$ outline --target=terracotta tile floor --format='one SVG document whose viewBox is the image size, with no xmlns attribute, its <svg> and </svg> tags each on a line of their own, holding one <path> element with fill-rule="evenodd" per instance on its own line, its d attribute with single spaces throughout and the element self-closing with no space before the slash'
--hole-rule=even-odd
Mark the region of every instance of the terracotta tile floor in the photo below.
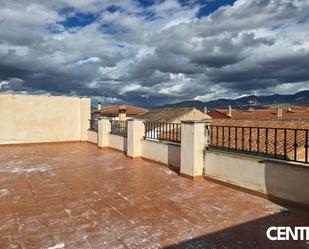
<svg viewBox="0 0 309 249">
<path fill-rule="evenodd" d="M 101 150 L 89 143 L 70 143 L 64 144 L 22 145 L 0 147 L 0 249 L 20 248 L 25 249 L 65 249 L 161 248 L 309 248 L 307 242 L 271 242 L 266 239 L 265 232 L 268 227 L 274 225 L 309 225 L 309 214 L 302 211 L 292 209 L 282 212 L 282 208 L 263 199 L 216 184 L 204 181 L 195 183 L 179 176 L 168 168 L 143 160 L 132 160 L 126 157 L 122 153 L 110 150 Z"/>
</svg>

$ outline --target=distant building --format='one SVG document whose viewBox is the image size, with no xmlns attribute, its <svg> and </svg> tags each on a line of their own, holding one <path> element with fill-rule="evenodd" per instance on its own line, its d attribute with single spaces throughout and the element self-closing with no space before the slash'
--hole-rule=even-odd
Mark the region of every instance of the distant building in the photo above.
<svg viewBox="0 0 309 249">
<path fill-rule="evenodd" d="M 203 112 L 193 107 L 186 107 L 184 108 L 164 108 L 152 109 L 147 112 L 136 117 L 138 119 L 142 119 L 149 122 L 154 122 L 173 123 L 180 123 L 181 121 L 188 120 L 200 120 L 204 119 L 211 118 L 210 116 Z"/>
<path fill-rule="evenodd" d="M 257 105 L 257 99 L 253 98 L 255 99 L 250 99 L 248 102 L 249 105 Z"/>
<path fill-rule="evenodd" d="M 226 109 L 216 109 L 211 111 L 207 113 L 211 118 L 216 119 L 231 119 L 229 118 L 236 119 L 277 119 L 288 118 L 286 119 L 295 118 L 309 118 L 309 108 L 307 107 L 296 106 L 286 107 L 280 107 L 280 106 L 275 108 L 255 109 L 253 106 L 246 110 L 240 110 L 230 107 Z"/>
<path fill-rule="evenodd" d="M 148 109 L 143 108 L 131 105 L 125 105 L 127 104 L 121 105 L 114 105 L 102 107 L 101 108 L 101 104 L 99 102 L 97 110 L 93 110 L 92 115 L 94 119 L 98 118 L 99 117 L 105 117 L 109 118 L 113 120 L 117 120 L 124 121 L 128 119 L 133 118 L 144 113 L 148 111 Z"/>
</svg>

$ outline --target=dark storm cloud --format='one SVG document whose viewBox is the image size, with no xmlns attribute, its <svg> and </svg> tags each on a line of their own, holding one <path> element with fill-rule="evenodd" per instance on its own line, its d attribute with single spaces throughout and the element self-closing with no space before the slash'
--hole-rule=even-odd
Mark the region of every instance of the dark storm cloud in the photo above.
<svg viewBox="0 0 309 249">
<path fill-rule="evenodd" d="M 212 73 L 212 80 L 216 82 L 224 82 L 231 85 L 230 87 L 235 86 L 236 89 L 243 90 L 237 86 L 243 85 L 242 82 L 246 82 L 253 81 L 251 88 L 257 88 L 264 84 L 267 86 L 284 82 L 300 82 L 307 81 L 309 78 L 308 64 L 309 58 L 309 53 L 305 54 L 293 54 L 279 57 L 275 58 L 264 59 L 260 61 L 257 60 L 255 64 L 236 69 L 228 70 L 221 70 L 220 74 L 216 71 Z M 260 80 L 261 84 L 258 84 Z"/>
<path fill-rule="evenodd" d="M 309 74 L 307 68 L 309 57 L 309 33 L 308 24 L 309 2 L 301 0 L 238 0 L 231 6 L 223 6 L 208 16 L 201 16 L 200 8 L 207 8 L 207 0 L 203 6 L 201 1 L 192 1 L 188 4 L 180 4 L 177 0 L 158 1 L 150 5 L 144 5 L 132 0 L 101 1 L 97 0 L 75 0 L 35 1 L 20 0 L 16 1 L 0 0 L 0 91 L 18 91 L 59 94 L 90 95 L 106 101 L 124 101 L 142 105 L 163 103 L 191 99 L 207 100 L 212 98 L 237 96 L 245 94 L 295 91 L 309 87 Z"/>
</svg>

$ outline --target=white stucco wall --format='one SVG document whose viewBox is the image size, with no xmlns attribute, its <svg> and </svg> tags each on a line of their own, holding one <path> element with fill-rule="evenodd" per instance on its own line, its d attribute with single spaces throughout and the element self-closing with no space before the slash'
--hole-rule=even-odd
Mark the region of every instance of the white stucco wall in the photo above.
<svg viewBox="0 0 309 249">
<path fill-rule="evenodd" d="M 177 167 L 180 167 L 180 146 L 169 143 L 157 141 L 145 140 L 143 139 L 141 143 L 142 143 L 142 157 L 155 161 L 165 164 Z"/>
<path fill-rule="evenodd" d="M 205 154 L 205 163 L 204 174 L 209 177 L 235 185 L 287 200 L 304 204 L 309 204 L 309 167 L 301 166 L 293 163 L 269 160 L 233 154 L 207 151 Z"/>
<path fill-rule="evenodd" d="M 88 142 L 89 142 L 93 143 L 98 144 L 98 134 L 97 132 L 92 130 L 88 130 Z"/>
<path fill-rule="evenodd" d="M 117 135 L 109 134 L 109 147 L 117 150 L 126 152 L 127 148 L 127 139 L 126 137 Z"/>
<path fill-rule="evenodd" d="M 74 141 L 86 141 L 88 137 L 87 131 L 89 126 L 90 112 L 90 98 L 56 96 L 34 95 L 9 94 L 0 94 L 0 113 L 1 117 L 0 128 L 0 144 L 32 143 L 39 142 Z"/>
</svg>

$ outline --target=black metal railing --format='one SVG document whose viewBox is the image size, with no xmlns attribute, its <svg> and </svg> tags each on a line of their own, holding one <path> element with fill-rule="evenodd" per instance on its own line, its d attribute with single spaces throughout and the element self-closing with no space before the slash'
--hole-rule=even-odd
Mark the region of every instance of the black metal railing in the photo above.
<svg viewBox="0 0 309 249">
<path fill-rule="evenodd" d="M 211 125 L 208 127 L 209 135 L 209 143 L 208 145 L 209 149 L 213 149 L 225 151 L 230 151 L 234 152 L 259 156 L 296 162 L 309 163 L 308 158 L 309 154 L 308 153 L 308 137 L 309 129 L 276 128 L 262 127 L 225 126 Z"/>
<path fill-rule="evenodd" d="M 120 121 L 113 120 L 109 121 L 111 122 L 111 129 L 110 133 L 115 135 L 126 136 L 127 136 L 127 122 L 125 121 Z"/>
<path fill-rule="evenodd" d="M 97 132 L 98 130 L 98 119 L 89 119 L 90 124 L 90 128 L 89 129 Z"/>
<path fill-rule="evenodd" d="M 170 142 L 176 143 L 180 143 L 181 141 L 181 124 L 179 123 L 172 123 L 152 122 L 144 122 L 145 128 L 145 133 L 144 138 L 147 139 L 151 139 Z"/>
</svg>

